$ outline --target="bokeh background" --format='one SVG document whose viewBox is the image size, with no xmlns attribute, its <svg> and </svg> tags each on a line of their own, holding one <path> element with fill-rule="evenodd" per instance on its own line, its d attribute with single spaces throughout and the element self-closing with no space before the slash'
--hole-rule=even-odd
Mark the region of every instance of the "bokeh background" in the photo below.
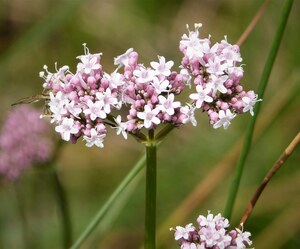
<svg viewBox="0 0 300 249">
<path fill-rule="evenodd" d="M 42 80 L 38 75 L 45 63 L 53 71 L 55 62 L 62 66 L 66 64 L 75 70 L 77 61 L 75 57 L 83 53 L 82 43 L 87 43 L 91 53 L 103 51 L 102 64 L 106 71 L 114 71 L 113 58 L 122 53 L 131 46 L 140 54 L 140 60 L 147 65 L 160 54 L 175 61 L 175 66 L 179 66 L 181 55 L 178 49 L 179 40 L 182 34 L 187 32 L 185 25 L 197 22 L 203 23 L 202 36 L 212 35 L 212 42 L 220 41 L 226 34 L 231 44 L 237 40 L 262 4 L 260 0 L 244 1 L 234 0 L 72 0 L 0 0 L 0 118 L 1 124 L 5 119 L 5 113 L 12 108 L 10 104 L 23 97 L 39 94 L 42 89 Z M 187 126 L 173 131 L 161 146 L 158 153 L 158 213 L 157 222 L 160 233 L 158 240 L 160 248 L 179 248 L 167 228 L 194 222 L 199 214 L 206 214 L 208 209 L 214 213 L 223 212 L 228 194 L 233 169 L 250 115 L 244 115 L 236 118 L 228 130 L 215 130 L 208 125 L 208 117 L 199 113 L 197 127 Z M 300 2 L 295 1 L 264 99 L 251 152 L 247 161 L 231 224 L 237 225 L 249 200 L 265 174 L 299 130 L 300 124 L 299 106 L 300 70 L 299 28 L 300 16 Z M 118 137 L 110 130 L 103 149 L 88 148 L 80 141 L 75 145 L 63 143 L 55 166 L 68 195 L 75 239 L 81 233 L 118 184 L 144 152 L 143 146 L 130 137 L 126 142 L 122 137 Z M 46 166 L 39 165 L 26 171 L 17 183 L 11 183 L 1 179 L 0 184 L 0 249 L 19 249 L 26 248 L 23 241 L 21 217 L 18 204 L 21 197 L 22 209 L 27 221 L 27 231 L 32 249 L 62 248 L 62 235 L 58 211 L 51 178 Z M 252 232 L 255 248 L 300 248 L 300 152 L 299 147 L 279 172 L 272 180 L 263 194 L 245 228 Z M 105 219 L 82 248 L 117 248 L 126 249 L 139 248 L 143 241 L 144 211 L 144 176 L 143 171 L 118 200 Z M 241 49 L 245 71 L 244 88 L 256 90 L 276 28 L 284 1 L 273 0 L 262 18 Z M 193 200 L 176 217 L 182 220 L 180 224 L 168 218 L 186 199 Z M 58 136 L 52 133 L 53 141 L 57 142 Z"/>
</svg>

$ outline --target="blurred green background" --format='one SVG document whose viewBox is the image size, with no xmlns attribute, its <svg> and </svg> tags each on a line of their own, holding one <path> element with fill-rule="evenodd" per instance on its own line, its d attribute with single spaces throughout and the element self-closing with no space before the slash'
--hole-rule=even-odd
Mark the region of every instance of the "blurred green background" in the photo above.
<svg viewBox="0 0 300 249">
<path fill-rule="evenodd" d="M 38 75 L 44 64 L 49 66 L 50 71 L 54 71 L 54 64 L 67 65 L 74 71 L 77 63 L 75 57 L 83 53 L 82 43 L 87 43 L 91 53 L 103 52 L 102 63 L 105 71 L 114 71 L 113 58 L 132 46 L 140 55 L 140 61 L 147 65 L 160 54 L 175 61 L 175 67 L 179 66 L 181 57 L 178 47 L 180 36 L 186 32 L 185 24 L 203 23 L 202 37 L 212 35 L 212 42 L 220 41 L 226 34 L 231 44 L 237 40 L 262 4 L 260 0 L 245 1 L 235 0 L 86 0 L 24 0 L 0 0 L 0 78 L 1 90 L 0 121 L 3 122 L 4 114 L 11 109 L 10 104 L 23 97 L 40 94 L 42 81 Z M 236 154 L 232 159 L 226 158 L 239 139 L 243 138 L 250 115 L 244 115 L 236 118 L 228 130 L 215 130 L 208 125 L 208 118 L 202 114 L 197 116 L 198 127 L 189 125 L 173 131 L 161 146 L 158 153 L 158 227 L 164 223 L 166 228 L 158 241 L 160 248 L 179 248 L 167 228 L 194 222 L 199 214 L 206 214 L 209 209 L 216 214 L 224 210 Z M 300 2 L 295 1 L 264 99 L 255 139 L 245 169 L 231 224 L 237 225 L 249 200 L 265 174 L 299 130 L 300 124 L 299 106 L 300 70 L 299 28 L 300 16 Z M 70 203 L 71 215 L 75 239 L 83 231 L 97 211 L 144 152 L 144 147 L 131 138 L 126 141 L 110 129 L 103 149 L 88 148 L 80 141 L 75 145 L 64 143 L 56 165 L 61 180 L 66 189 Z M 299 147 L 270 183 L 260 199 L 245 229 L 252 232 L 255 248 L 300 248 L 300 152 Z M 51 180 L 47 169 L 29 169 L 18 183 L 17 190 L 23 202 L 32 249 L 62 248 L 60 223 Z M 144 178 L 142 173 L 119 199 L 102 224 L 81 248 L 117 248 L 126 249 L 139 248 L 143 241 L 144 211 Z M 256 90 L 276 28 L 284 1 L 274 0 L 241 49 L 245 73 L 243 84 L 245 88 Z M 0 185 L 0 249 L 25 248 L 22 237 L 22 228 L 13 184 L 2 181 Z M 196 208 L 185 208 L 181 224 L 165 220 L 190 194 L 204 180 L 212 183 L 199 188 L 205 196 L 198 200 L 195 196 Z M 210 172 L 219 167 L 219 175 Z"/>
</svg>

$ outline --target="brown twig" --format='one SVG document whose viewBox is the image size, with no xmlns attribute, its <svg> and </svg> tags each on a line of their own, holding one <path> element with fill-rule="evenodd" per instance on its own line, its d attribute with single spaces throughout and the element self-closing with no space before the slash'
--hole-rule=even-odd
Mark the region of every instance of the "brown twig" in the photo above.
<svg viewBox="0 0 300 249">
<path fill-rule="evenodd" d="M 242 218 L 240 222 L 240 229 L 243 226 L 252 212 L 255 206 L 255 205 L 259 198 L 261 194 L 271 179 L 278 171 L 286 161 L 293 152 L 300 142 L 300 132 L 298 132 L 298 133 L 292 141 L 284 151 L 279 158 L 268 172 L 262 182 L 258 188 L 250 201 Z"/>
<path fill-rule="evenodd" d="M 236 44 L 240 46 L 243 44 L 248 37 L 249 35 L 257 24 L 261 17 L 262 17 L 271 1 L 272 0 L 266 0 L 262 5 L 256 14 L 251 21 L 246 29 L 243 33 L 238 40 Z"/>
</svg>

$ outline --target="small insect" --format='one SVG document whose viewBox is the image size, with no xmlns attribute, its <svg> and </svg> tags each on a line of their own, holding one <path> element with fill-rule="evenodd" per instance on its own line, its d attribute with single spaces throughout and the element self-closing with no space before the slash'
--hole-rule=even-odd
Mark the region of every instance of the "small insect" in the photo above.
<svg viewBox="0 0 300 249">
<path fill-rule="evenodd" d="M 10 105 L 14 106 L 20 104 L 28 104 L 37 102 L 41 100 L 45 100 L 45 102 L 48 102 L 50 98 L 49 95 L 44 94 L 40 94 L 38 95 L 22 98 Z"/>
<path fill-rule="evenodd" d="M 49 108 L 48 103 L 50 101 L 50 97 L 48 93 L 44 92 L 41 94 L 40 94 L 33 96 L 22 98 L 15 102 L 10 105 L 13 106 L 21 104 L 29 104 L 37 102 L 41 100 L 44 100 L 45 102 L 44 109 L 43 107 L 43 112 L 42 116 L 47 116 L 51 115 L 51 112 Z"/>
</svg>

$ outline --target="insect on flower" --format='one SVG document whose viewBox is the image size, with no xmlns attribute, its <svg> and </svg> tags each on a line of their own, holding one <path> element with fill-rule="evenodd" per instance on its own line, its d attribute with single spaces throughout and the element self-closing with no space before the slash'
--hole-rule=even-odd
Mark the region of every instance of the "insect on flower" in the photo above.
<svg viewBox="0 0 300 249">
<path fill-rule="evenodd" d="M 49 109 L 48 102 L 50 101 L 50 97 L 48 92 L 44 91 L 42 93 L 34 96 L 31 96 L 19 99 L 19 100 L 11 104 L 11 106 L 13 106 L 21 104 L 29 104 L 37 102 L 41 100 L 44 100 L 45 102 L 43 112 L 43 116 L 49 116 L 51 113 Z"/>
</svg>

